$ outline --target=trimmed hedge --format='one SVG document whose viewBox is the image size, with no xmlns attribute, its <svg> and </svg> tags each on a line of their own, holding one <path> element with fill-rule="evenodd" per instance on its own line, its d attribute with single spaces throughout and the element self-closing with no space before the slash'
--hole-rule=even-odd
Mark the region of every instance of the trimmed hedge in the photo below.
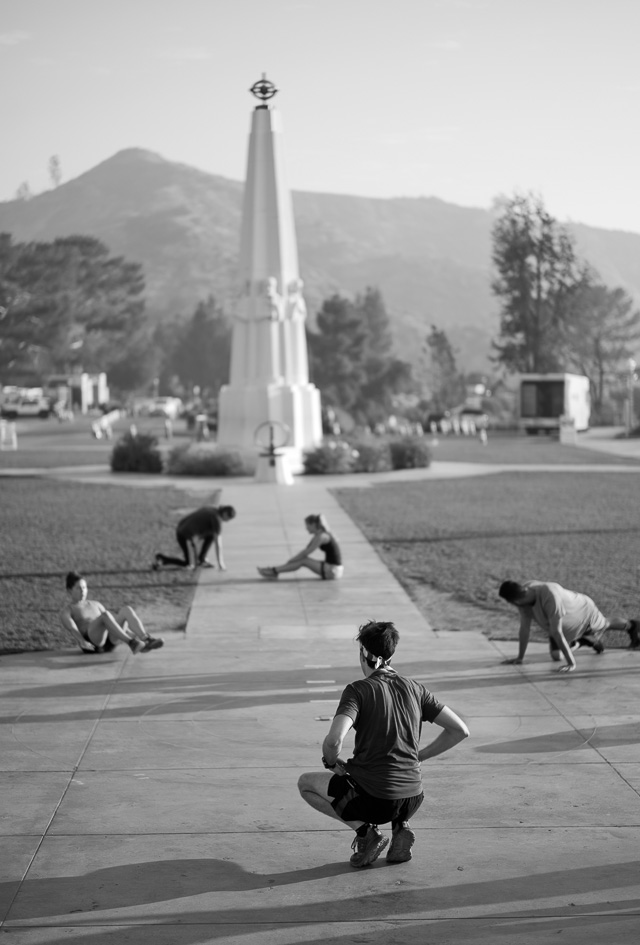
<svg viewBox="0 0 640 945">
<path fill-rule="evenodd" d="M 309 475 L 329 475 L 365 472 L 379 472 L 409 468 L 429 467 L 431 460 L 431 451 L 426 441 L 420 436 L 350 442 L 343 440 L 333 440 L 323 443 L 320 447 L 306 452 L 304 458 L 305 473 Z"/>
<path fill-rule="evenodd" d="M 431 460 L 431 452 L 427 443 L 420 437 L 403 437 L 399 439 L 389 441 L 389 446 L 392 468 L 395 470 L 413 468 L 425 468 L 430 466 Z"/>
<path fill-rule="evenodd" d="M 118 441 L 114 447 L 111 456 L 111 468 L 113 472 L 161 473 L 163 469 L 163 462 L 158 446 L 158 441 L 156 437 L 150 434 L 126 432 Z"/>
<path fill-rule="evenodd" d="M 235 477 L 240 476 L 251 476 L 255 471 L 255 458 L 244 455 L 238 451 L 217 447 L 213 444 L 199 443 L 178 446 L 171 451 L 168 457 L 166 472 L 171 475 Z"/>
</svg>

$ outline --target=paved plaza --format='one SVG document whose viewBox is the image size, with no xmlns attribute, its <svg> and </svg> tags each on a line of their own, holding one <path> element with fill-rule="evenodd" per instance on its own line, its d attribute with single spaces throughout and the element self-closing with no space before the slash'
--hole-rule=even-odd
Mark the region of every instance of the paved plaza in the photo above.
<svg viewBox="0 0 640 945">
<path fill-rule="evenodd" d="M 556 675 L 542 644 L 533 644 L 523 667 L 499 665 L 515 644 L 489 641 L 480 631 L 491 617 L 480 611 L 477 633 L 432 628 L 326 488 L 331 481 L 302 480 L 290 488 L 237 481 L 224 485 L 223 501 L 237 506 L 239 516 L 224 529 L 227 572 L 202 571 L 185 634 L 169 634 L 163 650 L 135 657 L 127 651 L 87 658 L 74 649 L 1 658 L 0 795 L 0 911 L 7 940 L 20 945 L 130 945 L 200 945 L 232 942 L 244 945 L 447 943 L 637 943 L 640 933 L 640 652 L 612 650 L 599 657 L 582 650 L 576 675 Z M 368 618 L 395 620 L 401 634 L 395 668 L 419 679 L 468 723 L 472 737 L 450 752 L 423 765 L 426 801 L 413 822 L 417 838 L 412 862 L 388 867 L 383 857 L 370 868 L 355 871 L 348 865 L 352 831 L 308 808 L 296 792 L 301 772 L 320 768 L 320 747 L 344 684 L 360 675 L 354 632 Z M 265 583 L 254 568 L 280 560 L 305 544 L 304 515 L 323 511 L 342 542 L 347 566 L 343 582 L 324 583 L 305 571 Z M 426 725 L 423 742 L 437 734 Z"/>
</svg>

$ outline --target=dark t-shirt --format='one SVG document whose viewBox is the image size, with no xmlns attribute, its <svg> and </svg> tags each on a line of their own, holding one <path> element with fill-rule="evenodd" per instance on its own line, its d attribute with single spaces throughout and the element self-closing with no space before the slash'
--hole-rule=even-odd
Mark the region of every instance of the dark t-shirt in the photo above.
<svg viewBox="0 0 640 945">
<path fill-rule="evenodd" d="M 423 720 L 432 723 L 444 707 L 421 683 L 394 673 L 376 671 L 371 676 L 349 684 L 342 694 L 336 715 L 345 715 L 353 720 L 356 734 L 353 757 L 346 763 L 347 771 L 365 791 L 378 798 L 402 798 L 415 796 L 423 791 L 418 753 Z"/>
<path fill-rule="evenodd" d="M 220 534 L 221 530 L 221 520 L 218 511 L 215 507 L 201 507 L 180 520 L 177 526 L 177 531 L 183 538 L 188 539 L 196 537 L 206 538 Z"/>
</svg>

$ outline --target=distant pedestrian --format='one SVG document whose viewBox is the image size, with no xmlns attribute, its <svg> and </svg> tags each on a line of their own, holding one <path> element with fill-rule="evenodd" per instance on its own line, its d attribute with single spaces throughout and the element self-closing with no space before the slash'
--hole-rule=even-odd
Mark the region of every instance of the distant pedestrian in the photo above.
<svg viewBox="0 0 640 945">
<path fill-rule="evenodd" d="M 87 597 L 88 589 L 87 583 L 80 573 L 73 571 L 66 575 L 66 588 L 70 603 L 61 612 L 61 620 L 64 628 L 71 632 L 83 652 L 108 652 L 121 642 L 127 644 L 134 654 L 145 652 L 160 648 L 165 644 L 161 637 L 155 638 L 148 634 L 134 609 L 128 605 L 123 606 L 115 616 L 100 603 Z"/>
<path fill-rule="evenodd" d="M 227 570 L 223 560 L 222 523 L 234 519 L 237 513 L 232 506 L 225 505 L 220 507 L 204 506 L 192 512 L 180 520 L 176 528 L 176 539 L 184 556 L 180 558 L 157 553 L 152 566 L 155 571 L 166 565 L 185 568 L 204 567 L 215 567 L 206 557 L 212 544 L 215 549 L 217 564 L 220 570 Z M 196 545 L 196 539 L 202 539 L 199 551 Z"/>
<path fill-rule="evenodd" d="M 342 578 L 344 571 L 340 547 L 337 540 L 330 530 L 326 518 L 321 514 L 312 514 L 305 517 L 305 525 L 307 530 L 313 537 L 306 547 L 281 565 L 258 568 L 258 572 L 265 578 L 271 580 L 277 579 L 281 573 L 296 571 L 304 567 L 312 571 L 324 580 L 336 580 Z M 317 549 L 324 554 L 324 561 L 310 557 Z"/>
<path fill-rule="evenodd" d="M 350 865 L 357 868 L 366 867 L 376 860 L 390 841 L 378 829 L 379 824 L 392 823 L 392 840 L 386 859 L 389 864 L 411 860 L 415 835 L 408 822 L 424 800 L 420 763 L 449 750 L 469 735 L 468 727 L 451 709 L 441 703 L 418 681 L 400 675 L 389 665 L 400 636 L 392 622 L 370 622 L 359 628 L 357 639 L 361 671 L 365 678 L 354 681 L 344 689 L 331 726 L 324 740 L 322 762 L 328 771 L 303 773 L 297 784 L 304 800 L 317 811 L 346 823 L 355 831 Z M 352 727 L 356 730 L 353 757 L 344 762 L 339 756 L 346 736 Z M 420 749 L 422 725 L 426 721 L 442 729 L 432 741 Z"/>
<path fill-rule="evenodd" d="M 517 608 L 520 614 L 519 649 L 517 657 L 502 661 L 506 664 L 522 664 L 529 641 L 532 620 L 548 633 L 551 659 L 558 662 L 564 657 L 566 664 L 559 668 L 559 672 L 568 673 L 576 670 L 576 662 L 572 651 L 581 646 L 589 646 L 599 653 L 605 650 L 600 638 L 609 629 L 625 631 L 629 635 L 631 648 L 640 648 L 640 623 L 636 620 L 617 617 L 607 618 L 599 610 L 592 599 L 586 595 L 568 590 L 557 583 L 531 580 L 523 583 L 504 581 L 499 588 L 499 596 Z"/>
</svg>

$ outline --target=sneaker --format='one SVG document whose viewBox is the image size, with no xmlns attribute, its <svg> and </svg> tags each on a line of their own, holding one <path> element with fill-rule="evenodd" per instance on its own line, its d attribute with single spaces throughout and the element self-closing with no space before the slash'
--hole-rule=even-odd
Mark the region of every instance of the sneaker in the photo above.
<svg viewBox="0 0 640 945">
<path fill-rule="evenodd" d="M 154 638 L 149 636 L 144 643 L 144 645 L 141 652 L 148 652 L 152 650 L 158 649 L 164 646 L 164 638 Z"/>
<path fill-rule="evenodd" d="M 145 644 L 142 640 L 136 638 L 129 641 L 128 645 L 134 655 L 136 655 L 141 652 L 144 648 Z"/>
<path fill-rule="evenodd" d="M 589 647 L 593 649 L 596 654 L 601 654 L 605 648 L 601 641 L 597 640 L 586 633 L 578 641 L 580 647 Z"/>
<path fill-rule="evenodd" d="M 386 860 L 387 863 L 399 863 L 408 861 L 412 859 L 412 854 L 411 849 L 415 841 L 415 833 L 409 828 L 408 824 L 403 824 L 398 827 L 393 829 L 391 844 L 387 853 Z"/>
<path fill-rule="evenodd" d="M 258 567 L 257 569 L 261 576 L 269 580 L 275 580 L 279 578 L 279 574 L 274 567 Z"/>
<path fill-rule="evenodd" d="M 376 826 L 369 826 L 365 836 L 361 837 L 356 834 L 352 846 L 354 853 L 350 858 L 350 866 L 357 868 L 361 868 L 369 865 L 373 863 L 384 849 L 389 842 L 389 838 L 382 835 Z"/>
<path fill-rule="evenodd" d="M 633 619 L 629 621 L 630 625 L 628 632 L 631 640 L 630 644 L 630 648 L 636 648 L 640 647 L 640 634 L 639 636 L 640 621 Z"/>
</svg>

